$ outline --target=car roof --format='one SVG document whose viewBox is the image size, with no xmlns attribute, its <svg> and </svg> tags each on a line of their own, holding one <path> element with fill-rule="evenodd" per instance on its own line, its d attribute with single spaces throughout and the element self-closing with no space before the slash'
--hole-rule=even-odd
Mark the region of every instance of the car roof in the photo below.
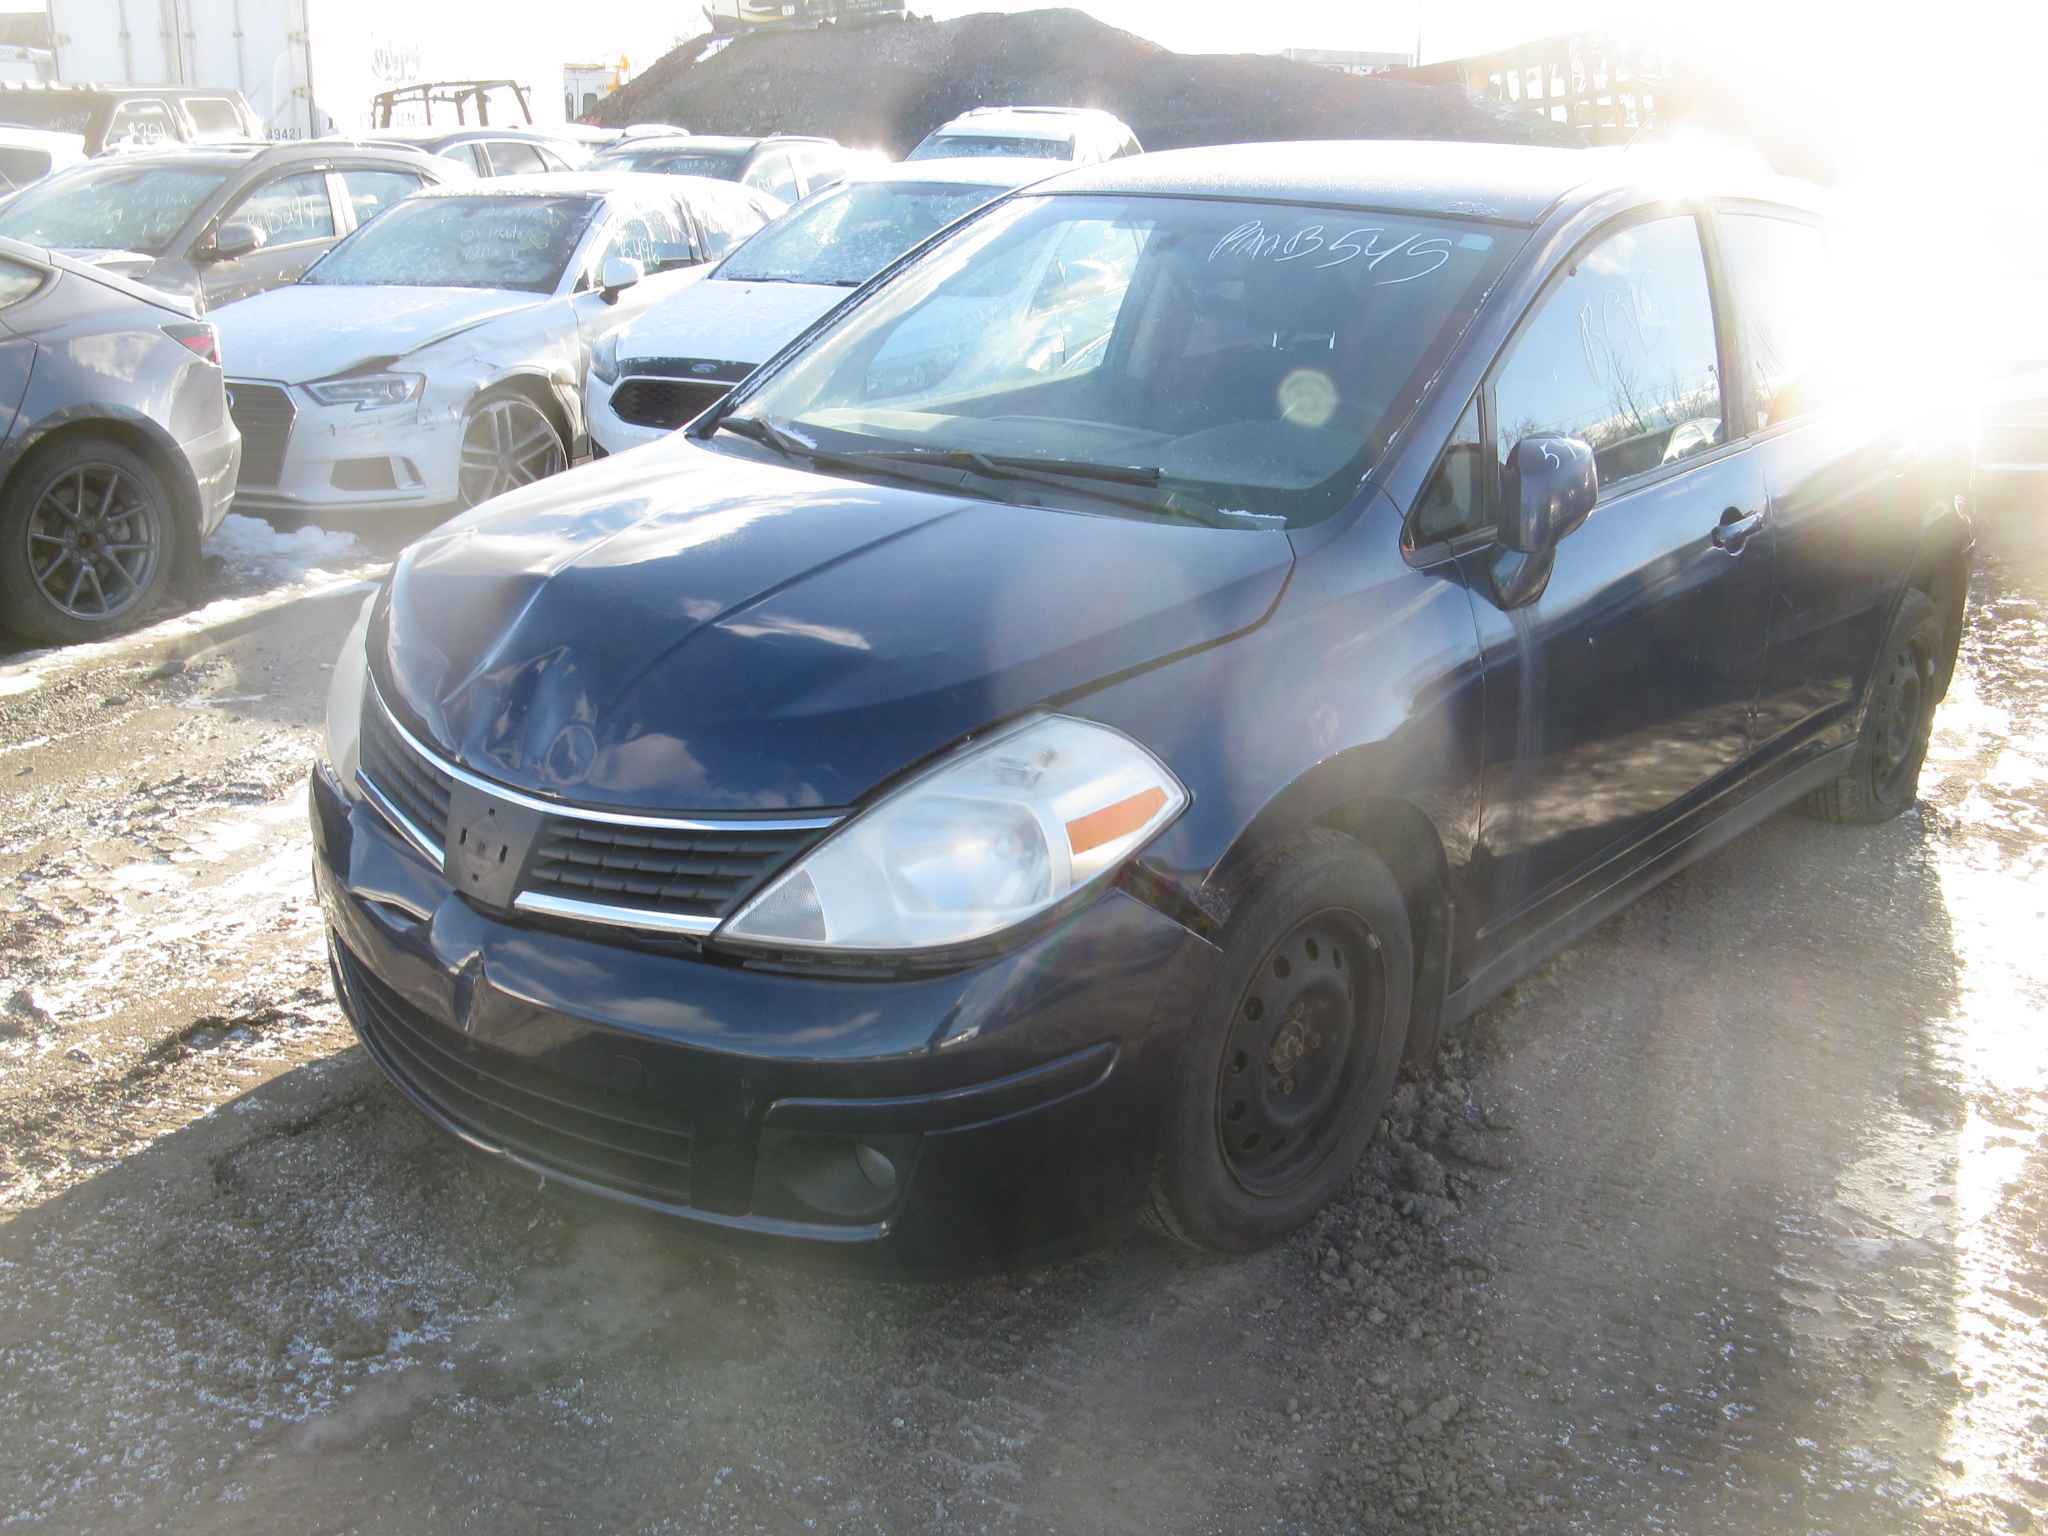
<svg viewBox="0 0 2048 1536">
<path fill-rule="evenodd" d="M 578 197 L 593 199 L 622 193 L 651 196 L 671 196 L 694 183 L 717 188 L 721 196 L 732 193 L 734 184 L 710 178 L 598 170 L 560 173 L 536 173 L 455 181 L 421 189 L 417 197 Z"/>
<path fill-rule="evenodd" d="M 1682 192 L 1709 185 L 1716 195 L 1745 195 L 1814 207 L 1819 189 L 1780 178 L 1758 177 L 1752 171 L 1649 150 L 1630 152 L 1440 141 L 1359 140 L 1236 145 L 1153 153 L 1070 170 L 1040 190 L 1048 192 L 1238 198 L 1361 207 L 1424 215 L 1451 215 L 1533 226 L 1563 198 L 1631 186 L 1670 186 Z"/>
<path fill-rule="evenodd" d="M 85 140 L 81 133 L 41 129 L 14 125 L 0 122 L 0 139 L 11 143 L 55 150 L 69 148 L 82 150 Z"/>
<path fill-rule="evenodd" d="M 945 123 L 936 132 L 972 127 L 978 131 L 994 131 L 1024 136 L 1057 137 L 1081 123 L 1089 122 L 1125 127 L 1114 114 L 1095 108 L 1014 106 L 993 106 L 970 109 Z"/>
<path fill-rule="evenodd" d="M 1073 169 L 1070 161 L 1048 158 L 1017 156 L 967 156 L 963 157 L 937 157 L 856 169 L 848 178 L 848 182 L 861 184 L 946 185 L 1008 189 L 1023 186 Z"/>
<path fill-rule="evenodd" d="M 365 141 L 414 145 L 445 144 L 484 139 L 515 139 L 546 143 L 558 140 L 568 141 L 568 137 L 525 125 L 510 126 L 468 125 L 449 128 L 421 127 L 366 130 L 362 136 Z"/>
<path fill-rule="evenodd" d="M 742 152 L 773 143 L 801 143 L 837 145 L 837 141 L 823 136 L 783 134 L 758 136 L 707 135 L 678 132 L 637 134 L 607 144 L 600 153 L 609 154 L 626 151 L 659 150 L 697 150 Z"/>
</svg>

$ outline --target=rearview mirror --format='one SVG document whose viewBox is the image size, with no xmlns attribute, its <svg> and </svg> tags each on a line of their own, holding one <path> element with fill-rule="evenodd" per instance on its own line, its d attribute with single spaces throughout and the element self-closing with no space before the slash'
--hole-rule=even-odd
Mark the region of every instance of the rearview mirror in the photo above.
<svg viewBox="0 0 2048 1536">
<path fill-rule="evenodd" d="M 635 259 L 614 256 L 606 259 L 601 267 L 600 280 L 601 295 L 607 303 L 615 302 L 621 292 L 639 283 L 646 274 L 642 263 Z"/>
<path fill-rule="evenodd" d="M 1515 444 L 1502 468 L 1500 516 L 1497 531 L 1499 546 L 1492 573 L 1496 599 L 1505 607 L 1517 607 L 1535 599 L 1547 585 L 1558 543 L 1582 526 L 1597 502 L 1598 478 L 1592 446 L 1577 438 L 1544 435 L 1523 438 Z"/>
<path fill-rule="evenodd" d="M 244 221 L 231 221 L 221 225 L 216 232 L 211 245 L 211 254 L 217 260 L 234 260 L 260 249 L 267 242 L 265 232 L 256 224 Z"/>
</svg>

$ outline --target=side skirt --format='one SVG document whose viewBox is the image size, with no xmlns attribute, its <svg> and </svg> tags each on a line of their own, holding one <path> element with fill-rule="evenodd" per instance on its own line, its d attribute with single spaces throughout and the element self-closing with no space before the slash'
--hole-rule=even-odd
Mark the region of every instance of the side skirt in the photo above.
<svg viewBox="0 0 2048 1536">
<path fill-rule="evenodd" d="M 1443 1026 L 1447 1029 L 1465 1021 L 1517 981 L 1668 877 L 1720 848 L 1804 796 L 1846 772 L 1856 749 L 1853 741 L 1804 762 L 1750 794 L 1731 810 L 1702 824 L 1674 828 L 1615 861 L 1608 884 L 1505 953 L 1480 967 L 1443 1000 Z"/>
</svg>

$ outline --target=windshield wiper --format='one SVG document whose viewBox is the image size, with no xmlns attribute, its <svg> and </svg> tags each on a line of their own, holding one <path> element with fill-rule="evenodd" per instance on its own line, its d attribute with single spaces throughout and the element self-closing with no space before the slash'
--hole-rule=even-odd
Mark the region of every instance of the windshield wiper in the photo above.
<svg viewBox="0 0 2048 1536">
<path fill-rule="evenodd" d="M 1177 490 L 1163 488 L 1163 473 L 1158 467 L 1046 459 L 1033 456 L 984 453 L 976 450 L 906 447 L 863 451 L 840 457 L 890 460 L 958 468 L 992 479 L 1010 480 L 1079 491 L 1098 500 L 1159 515 L 1173 516 L 1208 527 L 1235 529 L 1283 527 L 1284 523 L 1255 514 L 1226 510 Z M 1122 495 L 1104 488 L 1110 484 L 1159 490 L 1156 496 Z"/>
<path fill-rule="evenodd" d="M 729 430 L 791 458 L 806 458 L 815 469 L 829 471 L 883 470 L 928 487 L 931 483 L 914 473 L 921 468 L 962 471 L 988 479 L 1028 483 L 1074 491 L 1100 501 L 1157 516 L 1167 516 L 1213 528 L 1268 530 L 1284 526 L 1284 519 L 1222 509 L 1176 490 L 1160 489 L 1163 475 L 1157 467 L 1057 461 L 969 450 L 908 446 L 884 449 L 836 450 L 822 448 L 765 417 L 721 417 L 712 430 Z M 1126 495 L 1111 486 L 1157 489 L 1156 495 Z"/>
</svg>

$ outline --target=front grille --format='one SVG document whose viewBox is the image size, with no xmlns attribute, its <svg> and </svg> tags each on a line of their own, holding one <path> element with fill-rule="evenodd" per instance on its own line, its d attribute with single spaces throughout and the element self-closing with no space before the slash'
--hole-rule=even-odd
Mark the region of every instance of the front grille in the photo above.
<svg viewBox="0 0 2048 1536">
<path fill-rule="evenodd" d="M 537 1067 L 527 1058 L 481 1043 L 428 1017 L 372 974 L 338 941 L 332 948 L 337 990 L 353 1006 L 349 1011 L 362 1040 L 383 1069 L 411 1094 L 488 1140 L 543 1165 L 604 1186 L 680 1204 L 689 1203 L 693 1134 L 675 1122 L 670 1109 Z"/>
<path fill-rule="evenodd" d="M 664 829 L 606 824 L 553 815 L 546 819 L 524 889 L 533 893 L 681 917 L 722 920 L 775 871 L 821 835 L 816 829 L 748 831 L 742 823 L 712 831 Z"/>
<path fill-rule="evenodd" d="M 362 711 L 358 773 L 438 850 L 445 845 L 452 781 L 443 770 L 411 749 L 401 738 L 374 694 Z"/>
<path fill-rule="evenodd" d="M 533 797 L 502 788 L 431 758 L 402 733 L 373 687 L 363 708 L 357 777 L 372 805 L 427 858 L 444 860 L 457 777 L 473 790 L 514 800 L 541 812 L 516 894 L 610 909 L 600 913 L 535 907 L 553 919 L 632 927 L 631 915 L 643 914 L 651 930 L 700 934 L 712 931 L 787 862 L 815 843 L 837 819 L 833 816 L 661 824 L 667 818 L 543 808 Z"/>
<path fill-rule="evenodd" d="M 240 483 L 275 487 L 278 483 L 297 410 L 286 391 L 275 386 L 230 380 L 228 386 L 229 413 L 244 441 Z"/>
<path fill-rule="evenodd" d="M 677 379 L 636 377 L 624 380 L 612 395 L 612 410 L 622 420 L 635 425 L 666 430 L 681 427 L 721 400 L 733 387 L 728 383 Z"/>
</svg>

